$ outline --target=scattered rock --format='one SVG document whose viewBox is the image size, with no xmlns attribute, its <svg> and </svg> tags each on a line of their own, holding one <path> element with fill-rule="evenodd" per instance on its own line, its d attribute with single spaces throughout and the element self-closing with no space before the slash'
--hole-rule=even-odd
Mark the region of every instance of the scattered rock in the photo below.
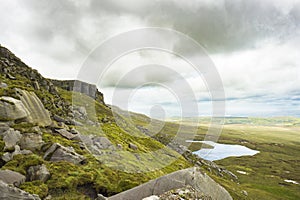
<svg viewBox="0 0 300 200">
<path fill-rule="evenodd" d="M 83 156 L 76 153 L 72 148 L 68 148 L 61 145 L 57 143 L 54 143 L 46 152 L 44 156 L 45 161 L 46 160 L 54 161 L 67 161 L 76 164 L 84 164 L 86 160 L 87 159 Z"/>
<path fill-rule="evenodd" d="M 33 88 L 36 90 L 40 90 L 40 87 L 38 82 L 37 81 L 33 81 Z"/>
<path fill-rule="evenodd" d="M 248 196 L 248 195 L 247 191 L 243 190 L 242 189 L 242 194 L 246 196 Z"/>
<path fill-rule="evenodd" d="M 83 126 L 83 124 L 82 123 L 77 121 L 73 119 L 70 119 L 65 123 L 69 125 L 79 126 Z"/>
<path fill-rule="evenodd" d="M 56 129 L 55 131 L 61 135 L 62 136 L 66 138 L 67 139 L 71 140 L 75 138 L 76 136 L 77 138 L 77 135 L 67 131 L 66 129 Z"/>
<path fill-rule="evenodd" d="M 0 120 L 11 121 L 19 119 L 23 119 L 29 116 L 29 112 L 21 101 L 11 97 L 2 96 L 4 97 L 0 97 Z"/>
<path fill-rule="evenodd" d="M 85 107 L 78 107 L 78 112 L 85 117 L 86 115 L 87 117 L 87 112 Z"/>
<path fill-rule="evenodd" d="M 10 127 L 9 126 L 7 123 L 0 123 L 0 136 L 3 136 L 3 133 L 9 130 Z"/>
<path fill-rule="evenodd" d="M 36 133 L 23 133 L 20 141 L 20 145 L 21 149 L 28 149 L 33 151 L 36 150 L 40 150 L 42 146 L 44 143 L 42 139 L 42 134 Z"/>
<path fill-rule="evenodd" d="M 0 180 L 0 199 L 11 200 L 40 200 L 40 199 L 37 195 L 31 194 L 28 193 L 18 188 L 14 187 L 10 185 L 9 185 L 2 180 Z"/>
<path fill-rule="evenodd" d="M 80 134 L 80 132 L 74 128 L 70 129 L 70 131 L 71 133 L 76 135 L 79 134 Z"/>
<path fill-rule="evenodd" d="M 122 149 L 123 148 L 121 144 L 117 144 L 117 148 L 120 149 Z"/>
<path fill-rule="evenodd" d="M 13 153 L 7 152 L 4 153 L 2 157 L 1 157 L 3 161 L 7 162 L 11 160 L 12 160 L 15 155 L 19 155 L 21 154 L 23 155 L 32 154 L 32 151 L 28 150 L 21 150 L 20 147 L 21 146 L 15 145 L 14 149 L 15 147 L 15 149 Z"/>
<path fill-rule="evenodd" d="M 27 173 L 27 181 L 32 181 L 39 180 L 43 182 L 46 182 L 50 177 L 50 173 L 44 164 L 40 165 L 34 166 L 32 166 L 28 168 Z"/>
<path fill-rule="evenodd" d="M 16 78 L 10 74 L 8 73 L 7 72 L 6 77 L 11 80 L 16 80 Z"/>
<path fill-rule="evenodd" d="M 112 146 L 112 142 L 111 144 L 110 140 L 105 137 L 95 137 L 91 140 L 93 140 L 93 143 L 97 148 L 102 149 L 108 149 Z"/>
<path fill-rule="evenodd" d="M 16 172 L 9 170 L 0 170 L 0 180 L 1 180 L 7 184 L 11 184 L 18 187 L 21 183 L 25 182 L 26 178 L 25 176 L 17 172 Z"/>
<path fill-rule="evenodd" d="M 60 122 L 66 123 L 66 120 L 63 118 L 57 115 L 54 115 L 53 118 L 55 121 Z"/>
<path fill-rule="evenodd" d="M 13 149 L 16 144 L 18 144 L 22 136 L 19 131 L 14 130 L 14 129 L 11 128 L 9 129 L 5 132 L 3 134 L 3 140 L 5 143 L 5 147 L 4 149 L 8 150 Z"/>
<path fill-rule="evenodd" d="M 7 88 L 8 86 L 6 83 L 0 82 L 0 88 Z"/>
<path fill-rule="evenodd" d="M 132 150 L 137 150 L 138 148 L 135 144 L 131 143 L 129 143 L 129 148 L 134 149 Z"/>
</svg>

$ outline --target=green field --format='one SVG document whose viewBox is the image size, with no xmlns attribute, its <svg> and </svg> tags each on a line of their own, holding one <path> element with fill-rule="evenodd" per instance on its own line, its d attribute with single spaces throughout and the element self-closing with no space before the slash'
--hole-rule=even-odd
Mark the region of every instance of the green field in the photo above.
<svg viewBox="0 0 300 200">
<path fill-rule="evenodd" d="M 223 128 L 222 133 L 218 141 L 219 143 L 234 144 L 239 144 L 261 152 L 253 156 L 231 157 L 215 162 L 220 166 L 224 167 L 238 176 L 238 183 L 221 178 L 212 174 L 211 175 L 229 191 L 235 199 L 300 199 L 300 185 L 286 182 L 283 180 L 292 180 L 300 183 L 300 135 L 299 119 L 290 117 L 280 117 L 276 118 L 235 118 L 225 119 L 225 124 Z M 198 120 L 201 122 L 196 139 L 203 139 L 208 127 L 208 118 Z M 201 148 L 201 144 L 194 143 L 189 148 L 194 151 Z M 181 124 L 190 125 L 197 125 L 194 120 L 189 119 Z M 241 194 L 243 190 L 247 191 L 248 195 Z M 246 172 L 246 174 L 241 174 L 236 171 Z"/>
</svg>

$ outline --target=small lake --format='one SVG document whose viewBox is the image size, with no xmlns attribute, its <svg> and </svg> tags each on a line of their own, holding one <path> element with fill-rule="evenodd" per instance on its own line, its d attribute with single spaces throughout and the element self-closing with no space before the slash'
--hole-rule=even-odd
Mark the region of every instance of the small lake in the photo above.
<svg viewBox="0 0 300 200">
<path fill-rule="evenodd" d="M 198 143 L 204 143 L 209 145 L 213 147 L 214 148 L 207 149 L 209 148 L 203 148 L 197 151 L 193 152 L 195 154 L 204 159 L 212 161 L 219 160 L 229 157 L 249 156 L 252 156 L 258 153 L 259 153 L 259 151 L 253 150 L 244 146 L 240 145 L 221 144 L 210 141 L 198 141 L 188 140 L 185 142 Z"/>
</svg>

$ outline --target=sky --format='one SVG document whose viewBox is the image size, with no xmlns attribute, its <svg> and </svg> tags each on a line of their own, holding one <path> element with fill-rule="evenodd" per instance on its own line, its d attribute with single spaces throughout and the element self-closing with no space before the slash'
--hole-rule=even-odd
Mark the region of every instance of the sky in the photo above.
<svg viewBox="0 0 300 200">
<path fill-rule="evenodd" d="M 81 70 L 89 56 L 104 42 L 125 32 L 147 27 L 157 27 L 180 32 L 198 43 L 204 50 L 206 58 L 211 60 L 218 73 L 216 77 L 220 77 L 225 95 L 225 116 L 300 116 L 300 0 L 218 0 L 214 1 L 206 0 L 192 0 L 188 1 L 174 0 L 87 0 L 83 1 L 67 0 L 63 1 L 55 0 L 0 0 L 0 44 L 8 48 L 30 66 L 36 69 L 47 78 L 62 79 L 77 79 Z M 204 55 L 192 50 L 186 43 L 172 38 L 164 38 L 159 42 L 171 48 L 172 52 L 168 52 L 155 49 L 142 49 L 133 51 L 119 57 L 110 64 L 104 75 L 95 83 L 103 94 L 106 102 L 127 109 L 160 118 L 176 116 L 211 116 L 213 112 L 213 105 L 221 99 L 212 99 L 212 91 L 205 77 L 205 71 L 199 74 L 188 61 L 177 55 L 177 51 L 184 51 L 188 54 L 188 58 L 198 58 Z M 148 41 L 147 34 L 142 38 L 130 38 L 129 43 L 139 39 Z M 94 61 L 101 67 L 101 58 L 97 57 Z M 112 46 L 110 54 L 116 49 Z M 85 81 L 92 82 L 88 77 Z M 95 72 L 89 71 L 91 76 Z"/>
</svg>

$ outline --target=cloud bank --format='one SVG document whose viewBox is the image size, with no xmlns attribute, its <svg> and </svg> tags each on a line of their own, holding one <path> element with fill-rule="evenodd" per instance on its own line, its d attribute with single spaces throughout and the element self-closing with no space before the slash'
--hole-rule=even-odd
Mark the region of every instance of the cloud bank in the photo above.
<svg viewBox="0 0 300 200">
<path fill-rule="evenodd" d="M 74 79 L 88 54 L 102 42 L 112 36 L 132 29 L 144 27 L 160 27 L 172 29 L 179 31 L 194 39 L 203 46 L 215 64 L 223 81 L 227 99 L 227 115 L 300 115 L 300 105 L 299 101 L 300 91 L 300 65 L 299 61 L 300 31 L 300 2 L 293 0 L 254 0 L 250 1 L 236 0 L 223 0 L 217 1 L 201 0 L 183 1 L 175 0 L 157 1 L 135 0 L 94 0 L 80 1 L 68 0 L 64 1 L 30 0 L 26 1 L 18 0 L 1 1 L 0 12 L 0 24 L 2 28 L 0 39 L 0 43 L 10 49 L 23 59 L 26 63 L 40 71 L 45 77 L 64 79 Z M 210 113 L 209 93 L 202 78 L 195 75 L 192 69 L 180 59 L 171 55 L 146 51 L 141 51 L 129 55 L 116 62 L 100 87 L 105 93 L 107 101 L 111 102 L 111 91 L 121 77 L 132 69 L 145 64 L 164 65 L 179 71 L 194 91 L 202 111 L 205 115 Z M 140 91 L 139 98 L 133 98 L 132 105 L 136 105 L 137 111 L 149 113 L 149 107 L 154 104 L 159 104 L 169 111 L 169 116 L 178 114 L 176 102 L 167 91 L 154 90 L 150 86 Z M 180 77 L 169 77 L 164 71 L 154 72 L 149 69 L 144 71 L 143 75 L 136 77 L 132 76 L 117 86 L 124 90 L 129 90 L 139 86 L 144 82 L 168 83 L 180 88 Z M 174 41 L 174 51 L 185 48 L 188 52 L 188 47 L 180 41 Z M 191 51 L 190 56 L 198 56 Z M 153 96 L 160 96 L 159 100 Z"/>
</svg>

